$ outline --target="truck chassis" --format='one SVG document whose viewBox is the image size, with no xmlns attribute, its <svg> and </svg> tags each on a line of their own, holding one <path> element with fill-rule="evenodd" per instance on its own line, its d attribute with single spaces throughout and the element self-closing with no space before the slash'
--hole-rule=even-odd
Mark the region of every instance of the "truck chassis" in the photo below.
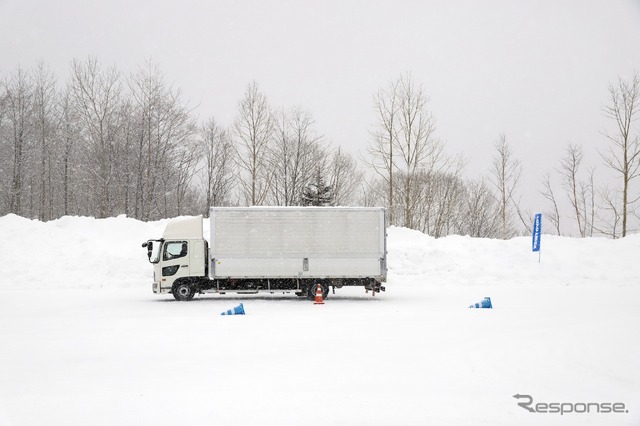
<svg viewBox="0 0 640 426">
<path fill-rule="evenodd" d="M 386 288 L 373 278 L 334 278 L 322 279 L 300 278 L 238 279 L 234 278 L 220 279 L 211 279 L 207 277 L 186 277 L 175 280 L 171 291 L 175 299 L 181 301 L 189 301 L 197 294 L 213 293 L 224 294 L 228 292 L 234 292 L 239 294 L 278 293 L 289 293 L 293 292 L 298 296 L 314 299 L 319 284 L 324 298 L 328 297 L 330 289 L 341 288 L 345 286 L 363 286 L 367 292 L 371 291 L 373 296 Z"/>
</svg>

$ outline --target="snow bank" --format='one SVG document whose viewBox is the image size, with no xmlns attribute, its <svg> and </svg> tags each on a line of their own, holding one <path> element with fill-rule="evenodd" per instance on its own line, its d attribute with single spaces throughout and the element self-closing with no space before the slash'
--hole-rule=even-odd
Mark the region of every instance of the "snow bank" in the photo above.
<svg viewBox="0 0 640 426">
<path fill-rule="evenodd" d="M 540 263 L 538 254 L 531 251 L 531 237 L 519 237 L 506 240 L 452 236 L 436 239 L 410 229 L 391 227 L 389 231 L 389 267 L 392 274 L 398 276 L 421 276 L 428 284 L 481 285 L 495 284 L 516 285 L 520 284 L 561 285 L 597 284 L 606 286 L 617 285 L 640 285 L 640 235 L 631 235 L 623 239 L 588 238 L 580 239 L 547 235 L 542 236 Z"/>
<path fill-rule="evenodd" d="M 0 251 L 4 259 L 4 275 L 11 278 L 2 280 L 0 287 L 21 289 L 28 288 L 36 289 L 45 288 L 90 288 L 139 286 L 142 281 L 150 285 L 152 274 L 141 243 L 154 236 L 160 236 L 167 221 L 145 223 L 125 217 L 98 219 L 87 217 L 65 217 L 45 223 L 12 215 L 8 215 L 0 218 L 0 234 L 4 237 L 0 241 Z"/>
</svg>

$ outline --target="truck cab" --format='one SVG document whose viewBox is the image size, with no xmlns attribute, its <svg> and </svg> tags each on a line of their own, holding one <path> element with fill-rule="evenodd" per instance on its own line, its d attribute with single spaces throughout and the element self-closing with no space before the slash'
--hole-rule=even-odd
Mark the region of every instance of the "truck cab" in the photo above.
<svg viewBox="0 0 640 426">
<path fill-rule="evenodd" d="M 141 245 L 147 249 L 148 260 L 154 265 L 154 277 L 152 287 L 153 293 L 161 294 L 174 292 L 174 283 L 179 279 L 192 277 L 203 278 L 207 277 L 207 263 L 208 243 L 203 237 L 202 228 L 202 215 L 192 218 L 169 222 L 161 239 L 155 240 L 149 240 Z"/>
</svg>

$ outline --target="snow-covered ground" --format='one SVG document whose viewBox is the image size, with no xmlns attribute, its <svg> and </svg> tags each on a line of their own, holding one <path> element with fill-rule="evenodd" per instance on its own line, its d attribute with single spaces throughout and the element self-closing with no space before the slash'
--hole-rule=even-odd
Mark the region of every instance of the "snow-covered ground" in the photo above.
<svg viewBox="0 0 640 426">
<path fill-rule="evenodd" d="M 0 425 L 201 425 L 243 424 L 326 425 L 640 425 L 640 234 L 622 240 L 561 238 L 543 235 L 541 263 L 530 250 L 531 238 L 517 238 L 507 241 L 450 237 L 437 240 L 408 229 L 389 228 L 389 279 L 386 292 L 371 298 L 361 289 L 339 289 L 321 307 L 292 295 L 248 296 L 198 296 L 191 302 L 176 302 L 172 297 L 151 294 L 152 269 L 140 244 L 148 238 L 159 237 L 167 221 L 145 223 L 125 218 L 103 219 L 67 217 L 46 224 L 10 215 L 0 218 L 2 269 L 0 280 Z M 529 395 L 536 403 L 557 403 L 580 412 L 590 402 L 590 413 L 532 413 L 517 405 L 516 394 Z M 624 403 L 624 413 L 597 413 L 594 403 Z M 491 297 L 495 309 L 467 309 L 487 295 Z M 219 315 L 243 301 L 246 316 Z"/>
</svg>

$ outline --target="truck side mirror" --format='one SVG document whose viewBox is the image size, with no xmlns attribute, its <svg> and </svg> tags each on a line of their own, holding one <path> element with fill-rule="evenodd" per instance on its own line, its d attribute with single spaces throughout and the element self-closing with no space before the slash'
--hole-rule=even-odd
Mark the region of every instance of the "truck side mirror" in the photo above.
<svg viewBox="0 0 640 426">
<path fill-rule="evenodd" d="M 147 248 L 148 253 L 147 254 L 149 259 L 151 258 L 153 249 L 153 242 L 149 241 L 144 243 L 143 244 L 142 246 Z"/>
</svg>

